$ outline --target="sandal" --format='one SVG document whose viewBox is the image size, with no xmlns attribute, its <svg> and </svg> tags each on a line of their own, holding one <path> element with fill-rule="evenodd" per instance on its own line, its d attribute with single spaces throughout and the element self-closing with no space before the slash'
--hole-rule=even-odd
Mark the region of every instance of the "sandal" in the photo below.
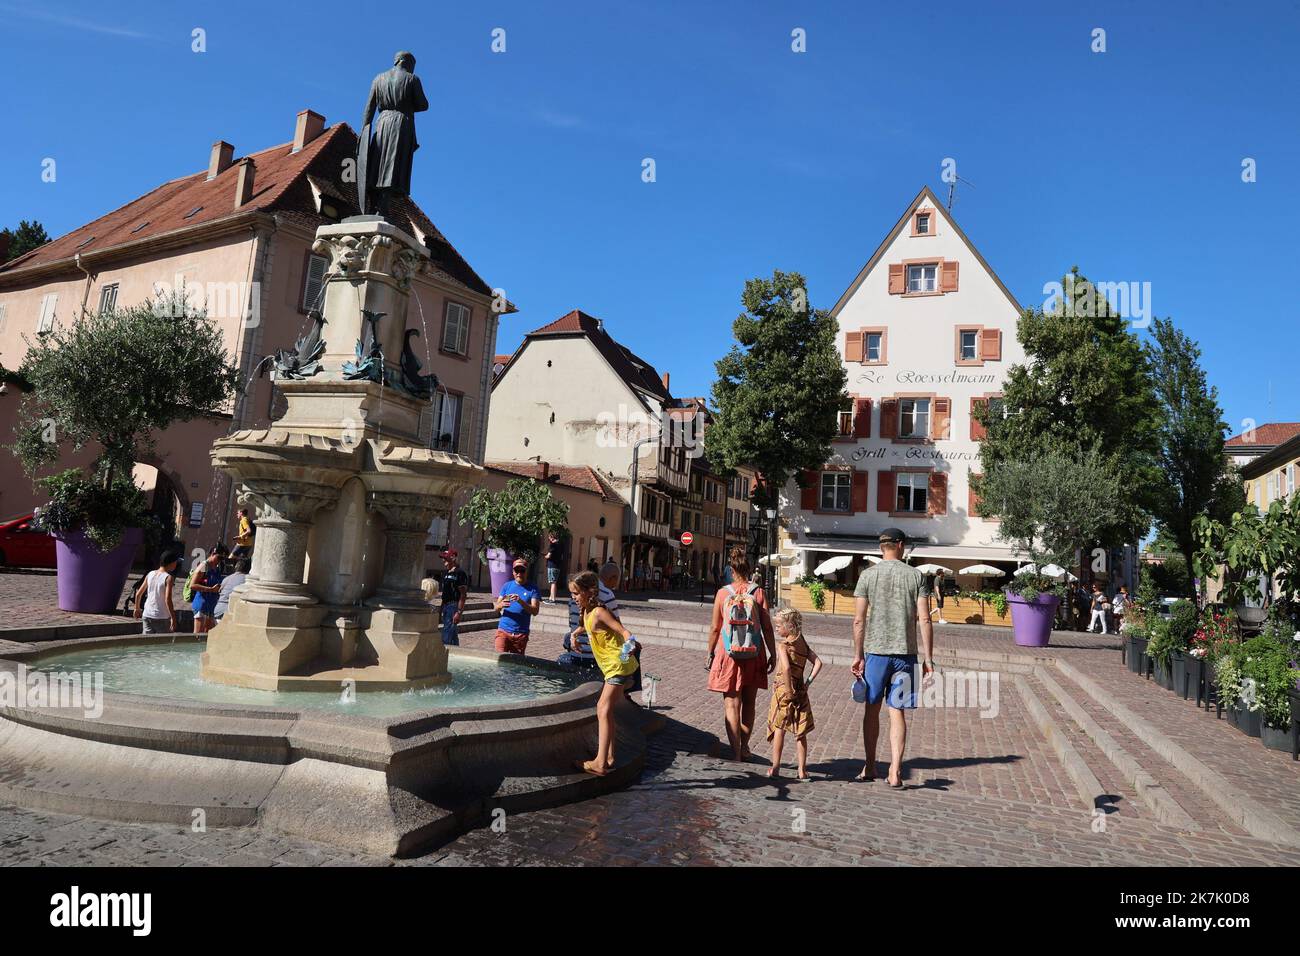
<svg viewBox="0 0 1300 956">
<path fill-rule="evenodd" d="M 594 759 L 587 761 L 575 761 L 575 765 L 578 770 L 600 777 L 607 775 L 607 771 L 597 766 Z"/>
<path fill-rule="evenodd" d="M 852 779 L 856 782 L 873 782 L 876 778 L 874 773 L 868 774 L 865 768 Z"/>
</svg>

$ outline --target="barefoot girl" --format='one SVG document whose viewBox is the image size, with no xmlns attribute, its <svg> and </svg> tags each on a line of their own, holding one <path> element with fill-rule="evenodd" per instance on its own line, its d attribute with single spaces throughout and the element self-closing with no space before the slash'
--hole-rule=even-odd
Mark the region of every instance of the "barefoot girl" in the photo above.
<svg viewBox="0 0 1300 956">
<path fill-rule="evenodd" d="M 595 759 L 579 763 L 581 770 L 600 776 L 607 774 L 615 764 L 615 745 L 614 706 L 638 668 L 637 658 L 631 649 L 624 654 L 624 645 L 630 641 L 635 648 L 636 642 L 613 614 L 599 603 L 599 579 L 596 573 L 587 570 L 574 579 L 572 589 L 582 611 L 584 627 L 589 637 L 591 650 L 604 679 L 604 686 L 597 705 L 598 729 L 598 745 Z"/>
<path fill-rule="evenodd" d="M 773 614 L 778 663 L 768 716 L 768 739 L 772 744 L 772 764 L 767 776 L 779 776 L 782 749 L 786 732 L 795 733 L 797 742 L 798 780 L 807 780 L 807 734 L 815 728 L 807 689 L 822 669 L 823 662 L 807 644 L 801 633 L 801 613 L 793 608 L 783 608 Z M 805 683 L 805 668 L 810 662 L 813 668 Z"/>
</svg>

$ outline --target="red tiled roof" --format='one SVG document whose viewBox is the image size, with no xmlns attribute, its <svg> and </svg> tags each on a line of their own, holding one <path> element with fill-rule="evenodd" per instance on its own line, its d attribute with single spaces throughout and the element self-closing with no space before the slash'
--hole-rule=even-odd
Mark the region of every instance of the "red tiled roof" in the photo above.
<svg viewBox="0 0 1300 956">
<path fill-rule="evenodd" d="M 655 367 L 614 340 L 604 328 L 602 321 L 579 310 L 574 310 L 560 318 L 528 334 L 527 338 L 555 335 L 585 335 L 606 359 L 617 375 L 629 384 L 648 392 L 665 402 L 671 402 L 672 398 Z"/>
<path fill-rule="evenodd" d="M 251 212 L 274 212 L 313 229 L 327 220 L 318 213 L 308 175 L 329 186 L 333 198 L 342 197 L 340 216 L 358 213 L 355 184 L 342 182 L 342 159 L 356 155 L 357 135 L 345 122 L 329 127 L 295 154 L 291 142 L 249 154 L 255 165 L 253 196 L 236 210 L 234 203 L 239 158 L 209 182 L 206 170 L 167 182 L 136 199 L 0 267 L 0 276 L 73 258 L 76 253 L 94 253 L 187 228 L 198 227 L 235 215 Z M 422 234 L 432 257 L 434 275 L 488 296 L 492 291 L 412 200 L 401 201 L 388 217 L 393 224 L 409 232 Z"/>
<path fill-rule="evenodd" d="M 1280 444 L 1300 434 L 1300 423 L 1267 423 L 1259 425 L 1254 429 L 1253 435 L 1246 433 L 1228 439 L 1224 444 L 1235 447 L 1252 447 L 1259 446 L 1268 447 Z"/>
<path fill-rule="evenodd" d="M 588 466 L 548 465 L 549 473 L 545 481 L 597 494 L 607 501 L 622 501 L 621 496 L 598 471 Z M 526 478 L 542 481 L 543 465 L 538 462 L 494 462 L 485 462 L 485 468 Z"/>
<path fill-rule="evenodd" d="M 494 364 L 504 365 L 510 360 L 511 354 L 507 353 L 505 354 L 496 354 L 494 357 Z"/>
</svg>

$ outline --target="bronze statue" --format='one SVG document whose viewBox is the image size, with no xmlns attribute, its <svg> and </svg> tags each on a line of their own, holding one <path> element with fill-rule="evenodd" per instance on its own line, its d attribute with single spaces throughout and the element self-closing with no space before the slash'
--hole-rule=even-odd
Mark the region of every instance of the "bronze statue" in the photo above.
<svg viewBox="0 0 1300 956">
<path fill-rule="evenodd" d="M 376 76 L 372 83 L 364 115 L 358 148 L 357 167 L 358 201 L 363 214 L 376 214 L 386 218 L 392 198 L 409 196 L 413 154 L 418 147 L 415 131 L 414 114 L 429 109 L 420 79 L 414 75 L 415 59 L 411 53 L 403 51 L 395 55 L 393 68 Z"/>
</svg>

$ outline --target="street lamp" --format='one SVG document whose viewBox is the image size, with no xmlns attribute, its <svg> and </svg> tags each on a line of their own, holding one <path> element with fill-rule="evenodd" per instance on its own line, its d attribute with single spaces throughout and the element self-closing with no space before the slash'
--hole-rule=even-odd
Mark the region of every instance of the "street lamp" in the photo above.
<svg viewBox="0 0 1300 956">
<path fill-rule="evenodd" d="M 773 556 L 775 552 L 775 520 L 777 512 L 774 508 L 768 508 L 765 513 L 768 520 L 768 557 L 767 562 L 772 574 L 773 588 L 774 593 L 773 608 L 779 606 L 779 579 L 778 572 L 773 564 Z"/>
</svg>

